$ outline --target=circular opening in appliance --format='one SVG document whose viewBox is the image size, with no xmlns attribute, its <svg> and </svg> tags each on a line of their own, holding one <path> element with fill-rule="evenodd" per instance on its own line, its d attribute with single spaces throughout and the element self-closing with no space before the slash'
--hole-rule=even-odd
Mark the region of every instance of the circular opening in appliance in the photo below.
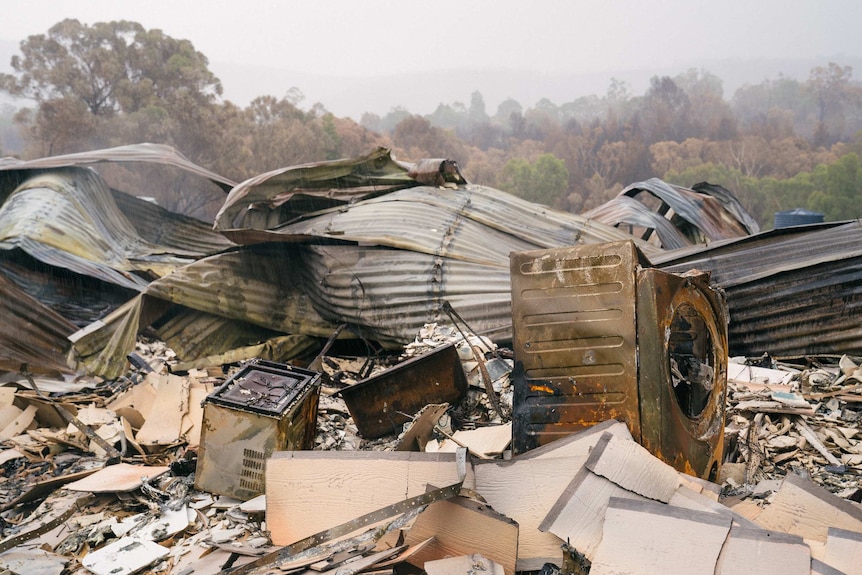
<svg viewBox="0 0 862 575">
<path fill-rule="evenodd" d="M 671 322 L 668 349 L 669 370 L 675 397 L 683 413 L 690 418 L 698 417 L 707 406 L 710 394 L 715 385 L 715 356 L 710 332 L 704 319 L 691 305 L 683 303 L 676 308 Z"/>
</svg>

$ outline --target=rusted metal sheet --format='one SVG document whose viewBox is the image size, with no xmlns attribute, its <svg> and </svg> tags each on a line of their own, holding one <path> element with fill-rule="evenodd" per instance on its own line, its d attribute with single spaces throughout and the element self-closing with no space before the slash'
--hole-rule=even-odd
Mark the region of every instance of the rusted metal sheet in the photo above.
<svg viewBox="0 0 862 575">
<path fill-rule="evenodd" d="M 320 385 L 320 373 L 287 365 L 258 360 L 249 363 L 205 399 L 200 448 L 195 477 L 195 489 L 247 500 L 265 492 L 264 465 L 266 460 L 276 451 L 312 449 L 314 442 Z"/>
<path fill-rule="evenodd" d="M 732 355 L 758 356 L 764 353 L 783 358 L 840 353 L 862 355 L 862 325 L 857 311 L 862 307 L 862 222 L 852 221 L 774 230 L 709 248 L 671 252 L 652 258 L 658 268 L 679 273 L 692 269 L 710 271 L 713 285 L 725 291 L 730 314 L 729 333 L 729 350 Z"/>
<path fill-rule="evenodd" d="M 467 392 L 467 380 L 454 345 L 450 344 L 432 350 L 422 355 L 405 361 L 340 391 L 342 396 L 361 435 L 366 438 L 375 438 L 400 431 L 404 423 L 408 422 L 419 410 L 430 404 L 445 403 L 455 403 Z"/>
<path fill-rule="evenodd" d="M 637 364 L 635 320 L 637 250 L 632 242 L 602 243 L 600 251 L 586 246 L 511 254 L 513 341 L 516 363 L 513 423 L 515 451 L 522 452 L 572 432 L 609 419 L 625 420 L 636 439 L 641 435 L 637 391 Z"/>
<path fill-rule="evenodd" d="M 692 189 L 668 184 L 657 178 L 632 184 L 620 192 L 617 197 L 583 215 L 613 226 L 628 225 L 646 229 L 644 240 L 655 231 L 659 242 L 666 250 L 682 247 L 681 242 L 688 244 L 700 244 L 745 236 L 760 231 L 757 223 L 730 192 L 722 187 L 705 183 L 696 184 Z M 643 194 L 649 194 L 660 201 L 660 207 L 654 211 L 648 210 L 645 205 L 637 206 L 631 202 Z M 675 231 L 668 228 L 666 221 L 672 222 Z"/>
<path fill-rule="evenodd" d="M 72 370 L 66 365 L 65 356 L 70 344 L 67 337 L 76 330 L 75 326 L 21 290 L 13 283 L 0 274 L 0 342 L 0 370 L 18 371 L 23 364 L 27 364 L 30 371 L 37 373 L 67 373 Z"/>
<path fill-rule="evenodd" d="M 678 470 L 706 478 L 716 478 L 722 455 L 727 353 L 726 309 L 722 298 L 701 275 L 682 276 L 653 269 L 631 241 L 512 254 L 514 381 L 513 447 L 516 452 L 524 452 L 565 434 L 607 419 L 624 420 L 635 439 Z"/>
</svg>

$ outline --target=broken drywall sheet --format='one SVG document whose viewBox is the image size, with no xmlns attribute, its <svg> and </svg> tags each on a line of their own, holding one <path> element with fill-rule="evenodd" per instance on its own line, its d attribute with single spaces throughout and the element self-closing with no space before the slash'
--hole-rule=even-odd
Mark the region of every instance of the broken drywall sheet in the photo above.
<svg viewBox="0 0 862 575">
<path fill-rule="evenodd" d="M 182 437 L 183 417 L 187 414 L 189 406 L 189 392 L 190 384 L 188 379 L 173 375 L 162 375 L 159 380 L 158 393 L 154 400 L 148 417 L 136 436 L 136 441 L 143 446 L 149 446 L 154 447 L 176 443 Z"/>
<path fill-rule="evenodd" d="M 443 487 L 461 482 L 457 467 L 455 454 L 432 454 L 413 452 L 344 452 L 288 451 L 275 453 L 266 463 L 265 473 L 267 524 L 275 545 L 287 545 L 311 535 L 408 498 L 425 493 L 427 485 Z"/>
<path fill-rule="evenodd" d="M 755 522 L 766 529 L 794 534 L 821 544 L 826 543 L 828 534 L 830 528 L 838 528 L 856 532 L 862 532 L 862 508 L 854 502 L 840 498 L 814 483 L 791 473 L 786 476 L 772 502 L 757 517 Z"/>
<path fill-rule="evenodd" d="M 618 438 L 605 432 L 597 443 L 585 464 L 586 468 L 596 474 L 607 478 L 623 488 L 651 499 L 667 503 L 680 486 L 681 482 L 678 472 L 673 468 L 652 455 L 643 447 L 636 442 Z"/>
<path fill-rule="evenodd" d="M 626 574 L 653 575 L 714 575 L 716 563 L 731 526 L 731 520 L 714 514 L 678 508 L 652 501 L 636 501 L 625 499 L 611 498 L 604 519 L 601 541 L 594 555 L 590 575 L 617 575 Z"/>
<path fill-rule="evenodd" d="M 551 532 L 591 560 L 602 538 L 602 528 L 609 501 L 613 498 L 624 498 L 646 500 L 643 496 L 625 489 L 583 467 L 566 488 L 539 526 L 539 530 Z"/>
<path fill-rule="evenodd" d="M 475 575 L 480 572 L 483 575 L 504 575 L 504 570 L 502 566 L 486 558 L 480 554 L 467 555 L 429 561 L 424 564 L 424 570 L 429 575 Z"/>
<path fill-rule="evenodd" d="M 539 526 L 571 481 L 582 468 L 590 452 L 605 432 L 630 441 L 631 436 L 626 425 L 615 421 L 608 421 L 559 439 L 507 461 L 476 461 L 473 465 L 477 491 L 496 510 L 515 520 L 519 526 L 517 570 L 522 571 L 538 571 L 546 563 L 561 564 L 563 539 L 553 533 L 540 531 Z"/>
<path fill-rule="evenodd" d="M 830 527 L 828 531 L 823 562 L 850 575 L 862 575 L 862 532 L 848 530 Z"/>
<path fill-rule="evenodd" d="M 424 548 L 410 557 L 409 563 L 421 568 L 427 561 L 455 556 L 466 555 L 478 549 L 491 560 L 502 565 L 506 575 L 515 575 L 516 567 L 519 529 L 517 523 L 494 510 L 488 506 L 473 500 L 462 497 L 456 497 L 449 500 L 438 501 L 431 504 L 419 515 L 405 536 L 405 544 L 415 545 L 431 537 L 434 539 Z"/>
<path fill-rule="evenodd" d="M 168 549 L 149 540 L 124 537 L 106 545 L 101 548 L 86 555 L 81 561 L 82 565 L 96 575 L 129 575 L 152 564 L 168 555 Z"/>
<path fill-rule="evenodd" d="M 811 552 L 801 537 L 757 528 L 732 527 L 730 534 L 722 549 L 716 570 L 716 575 L 747 575 L 751 573 L 779 573 L 783 575 L 810 575 L 811 561 Z"/>
</svg>

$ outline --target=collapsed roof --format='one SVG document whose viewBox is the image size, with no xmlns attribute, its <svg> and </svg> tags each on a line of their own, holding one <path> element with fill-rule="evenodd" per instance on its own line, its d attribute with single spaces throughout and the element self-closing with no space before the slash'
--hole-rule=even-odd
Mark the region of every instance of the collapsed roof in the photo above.
<svg viewBox="0 0 862 575">
<path fill-rule="evenodd" d="M 273 333 L 326 338 L 343 322 L 349 325 L 343 337 L 362 337 L 394 348 L 412 340 L 420 326 L 445 319 L 442 303 L 448 302 L 474 330 L 501 342 L 511 338 L 511 298 L 509 276 L 509 252 L 630 238 L 629 234 L 582 217 L 533 204 L 492 188 L 467 184 L 450 162 L 429 159 L 416 165 L 394 162 L 386 149 L 365 157 L 277 171 L 236 186 L 216 220 L 216 227 L 231 225 L 238 217 L 247 228 L 226 230 L 232 239 L 250 244 L 199 260 L 151 283 L 138 299 L 105 319 L 98 327 L 75 336 L 77 352 L 89 371 L 108 375 L 118 373 L 138 331 L 151 324 L 161 325 L 169 314 L 181 313 L 187 322 L 211 322 L 217 316 L 262 329 L 242 345 L 254 345 Z M 337 205 L 317 211 L 305 211 L 320 204 L 307 204 L 308 195 Z M 216 347 L 209 338 L 211 354 L 225 353 L 238 342 L 234 339 Z M 425 186 L 420 181 L 432 181 L 453 186 Z M 170 332 L 159 332 L 171 345 Z M 198 331 L 187 324 L 184 335 Z M 345 182 L 357 189 L 341 190 Z M 656 250 L 642 241 L 645 251 Z M 287 354 L 294 348 L 278 347 Z"/>
<path fill-rule="evenodd" d="M 26 162 L 6 159 L 0 164 L 0 275 L 8 280 L 3 293 L 29 293 L 29 301 L 14 294 L 16 313 L 7 333 L 15 334 L 27 305 L 45 328 L 44 342 L 71 335 L 77 359 L 91 372 L 113 377 L 121 372 L 138 333 L 149 328 L 175 349 L 183 365 L 194 366 L 259 357 L 282 361 L 312 352 L 344 323 L 341 338 L 365 338 L 393 348 L 411 340 L 422 325 L 445 320 L 444 303 L 450 304 L 474 330 L 502 343 L 511 339 L 510 252 L 632 239 L 625 226 L 646 230 L 636 242 L 651 263 L 677 272 L 695 268 L 712 272 L 713 283 L 727 292 L 731 314 L 730 349 L 735 354 L 855 353 L 862 349 L 862 339 L 846 308 L 858 304 L 858 223 L 757 234 L 757 225 L 731 193 L 717 185 L 698 184 L 691 190 L 653 179 L 628 186 L 617 199 L 581 217 L 528 202 L 501 191 L 468 183 L 455 163 L 442 158 L 400 163 L 384 148 L 362 157 L 282 168 L 237 184 L 194 165 L 169 148 L 146 144 Z M 88 165 L 128 160 L 175 167 L 206 178 L 229 193 L 213 227 L 110 188 Z M 30 358 L 7 352 L 6 362 L 34 361 L 45 351 L 36 345 Z M 658 210 L 650 210 L 634 197 L 644 193 L 660 200 Z M 47 354 L 55 369 L 68 344 Z"/>
<path fill-rule="evenodd" d="M 61 333 L 63 338 L 119 306 L 144 289 L 153 278 L 165 275 L 205 255 L 220 251 L 234 244 L 205 224 L 109 187 L 100 175 L 87 166 L 115 162 L 139 162 L 174 167 L 211 181 L 223 188 L 233 184 L 229 180 L 196 166 L 168 147 L 143 144 L 93 152 L 48 158 L 26 162 L 10 158 L 0 159 L 0 278 L 4 279 L 2 290 L 16 310 L 2 328 L 11 341 L 19 334 L 28 334 L 28 346 L 17 345 L 14 352 L 4 345 L 0 362 L 29 362 L 35 370 L 42 361 L 58 369 L 58 357 L 70 344 L 58 345 L 57 338 Z M 40 342 L 52 342 L 52 353 L 45 354 Z M 37 318 L 50 318 L 49 324 Z"/>
</svg>

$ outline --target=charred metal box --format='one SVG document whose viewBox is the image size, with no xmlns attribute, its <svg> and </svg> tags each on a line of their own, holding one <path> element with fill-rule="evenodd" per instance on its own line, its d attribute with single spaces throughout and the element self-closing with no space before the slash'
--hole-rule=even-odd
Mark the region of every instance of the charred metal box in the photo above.
<svg viewBox="0 0 862 575">
<path fill-rule="evenodd" d="M 458 353 L 452 343 L 434 349 L 422 355 L 409 359 L 344 389 L 340 392 L 361 435 L 365 438 L 375 438 L 401 431 L 401 427 L 418 411 L 430 403 L 454 403 L 466 394 L 468 383 Z"/>
<path fill-rule="evenodd" d="M 195 489 L 245 500 L 264 493 L 264 464 L 274 451 L 311 449 L 314 442 L 320 385 L 320 373 L 286 365 L 254 359 L 204 399 L 204 411 L 199 453 L 196 468 Z"/>
<path fill-rule="evenodd" d="M 612 418 L 625 422 L 636 441 L 677 469 L 699 477 L 715 479 L 722 458 L 727 364 L 727 310 L 723 295 L 709 286 L 706 273 L 678 275 L 653 268 L 632 241 L 625 241 L 511 254 L 514 372 L 513 450 L 518 454 L 577 430 Z"/>
</svg>

